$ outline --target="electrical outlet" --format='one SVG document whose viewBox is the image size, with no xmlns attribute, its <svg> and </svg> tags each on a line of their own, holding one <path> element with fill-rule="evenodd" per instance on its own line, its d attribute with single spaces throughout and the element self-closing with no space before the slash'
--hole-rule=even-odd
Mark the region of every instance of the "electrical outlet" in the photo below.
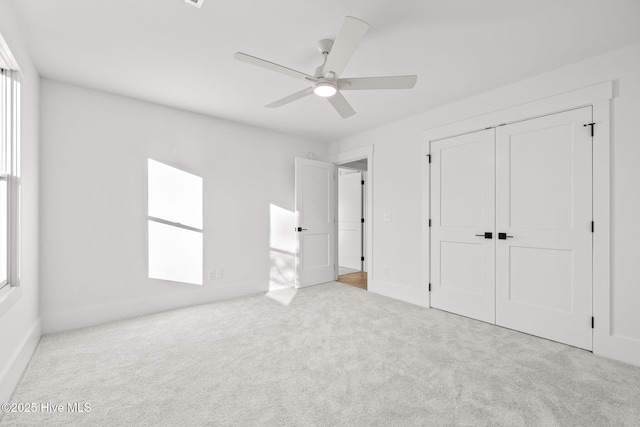
<svg viewBox="0 0 640 427">
<path fill-rule="evenodd" d="M 209 270 L 208 273 L 208 280 L 215 280 L 216 278 L 216 271 L 214 270 Z"/>
<path fill-rule="evenodd" d="M 385 222 L 391 222 L 392 220 L 392 213 L 390 212 L 386 212 L 383 214 L 383 218 Z"/>
</svg>

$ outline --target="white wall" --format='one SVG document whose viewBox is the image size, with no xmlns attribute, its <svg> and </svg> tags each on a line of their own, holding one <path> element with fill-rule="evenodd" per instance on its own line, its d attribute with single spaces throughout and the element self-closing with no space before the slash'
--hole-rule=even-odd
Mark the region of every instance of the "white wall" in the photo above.
<svg viewBox="0 0 640 427">
<path fill-rule="evenodd" d="M 367 145 L 375 145 L 374 168 L 374 275 L 370 280 L 370 290 L 423 305 L 428 303 L 426 287 L 421 278 L 422 265 L 428 261 L 421 248 L 421 201 L 423 188 L 421 184 L 422 146 L 425 141 L 424 131 L 430 129 L 607 81 L 613 79 L 615 93 L 611 104 L 612 208 L 611 336 L 625 343 L 627 349 L 610 356 L 640 365 L 640 265 L 638 259 L 640 236 L 640 190 L 640 169 L 637 162 L 640 157 L 640 142 L 638 127 L 640 112 L 640 43 L 622 49 L 474 97 L 336 142 L 332 146 L 332 152 L 341 152 Z M 393 222 L 383 222 L 383 212 L 393 212 Z M 384 277 L 384 267 L 389 267 L 390 277 Z"/>
<path fill-rule="evenodd" d="M 41 271 L 42 285 L 41 309 L 44 332 L 57 331 L 240 295 L 268 290 L 273 268 L 270 242 L 289 238 L 270 236 L 270 230 L 288 230 L 294 239 L 293 228 L 271 223 L 271 219 L 289 222 L 291 215 L 272 215 L 273 212 L 293 211 L 294 204 L 294 156 L 306 157 L 311 150 L 321 158 L 326 157 L 327 145 L 306 140 L 45 79 L 41 83 L 42 169 Z M 204 270 L 224 269 L 224 279 L 205 280 L 202 287 L 147 278 L 146 235 L 146 171 L 147 157 L 204 177 Z"/>
<path fill-rule="evenodd" d="M 0 2 L 0 32 L 14 55 L 22 71 L 21 100 L 21 160 L 22 208 L 20 217 L 21 227 L 21 286 L 11 291 L 15 294 L 7 301 L 0 302 L 0 402 L 6 402 L 30 358 L 40 337 L 40 325 L 38 307 L 39 296 L 38 279 L 38 187 L 39 87 L 39 77 L 32 63 L 22 38 L 20 22 L 9 2 Z"/>
</svg>

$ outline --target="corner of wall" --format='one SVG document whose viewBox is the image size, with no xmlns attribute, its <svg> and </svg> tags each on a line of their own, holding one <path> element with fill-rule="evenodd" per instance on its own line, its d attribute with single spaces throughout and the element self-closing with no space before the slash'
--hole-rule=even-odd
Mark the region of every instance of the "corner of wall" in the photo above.
<svg viewBox="0 0 640 427">
<path fill-rule="evenodd" d="M 20 69 L 21 84 L 20 101 L 20 168 L 21 178 L 20 247 L 21 283 L 15 294 L 14 300 L 0 318 L 0 334 L 2 341 L 0 348 L 0 402 L 8 400 L 35 350 L 41 335 L 39 304 L 40 285 L 39 280 L 39 250 L 40 242 L 39 219 L 40 215 L 39 200 L 40 116 L 40 84 L 38 71 L 31 58 L 19 13 L 15 10 L 12 2 L 0 2 L 0 29 Z"/>
</svg>

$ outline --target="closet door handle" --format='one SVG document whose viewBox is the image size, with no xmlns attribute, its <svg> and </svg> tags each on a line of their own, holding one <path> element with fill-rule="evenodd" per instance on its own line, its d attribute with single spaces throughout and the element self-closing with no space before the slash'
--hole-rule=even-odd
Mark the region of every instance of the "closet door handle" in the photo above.
<svg viewBox="0 0 640 427">
<path fill-rule="evenodd" d="M 296 227 L 298 228 L 294 228 L 294 231 L 300 232 L 308 230 L 308 229 L 300 227 Z"/>
<path fill-rule="evenodd" d="M 474 236 L 483 237 L 486 239 L 492 239 L 493 237 L 493 233 L 491 232 L 486 232 L 483 234 L 477 234 Z"/>
<path fill-rule="evenodd" d="M 498 239 L 505 240 L 508 238 L 512 238 L 514 237 L 506 234 L 507 233 L 501 232 L 499 233 L 498 234 Z"/>
</svg>

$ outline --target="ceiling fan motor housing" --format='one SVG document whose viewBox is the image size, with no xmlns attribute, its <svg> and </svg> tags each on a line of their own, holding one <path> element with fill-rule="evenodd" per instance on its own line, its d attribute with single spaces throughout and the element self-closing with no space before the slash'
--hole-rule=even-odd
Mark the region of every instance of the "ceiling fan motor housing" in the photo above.
<svg viewBox="0 0 640 427">
<path fill-rule="evenodd" d="M 328 53 L 330 52 L 333 45 L 334 41 L 330 39 L 321 39 L 317 44 L 317 46 L 320 51 L 323 55 Z"/>
<path fill-rule="evenodd" d="M 366 22 L 347 15 L 335 40 L 325 39 L 318 41 L 317 47 L 323 56 L 323 64 L 316 68 L 314 75 L 309 75 L 293 69 L 240 52 L 234 54 L 235 59 L 265 68 L 307 82 L 312 82 L 313 86 L 305 88 L 275 102 L 265 105 L 269 108 L 277 108 L 305 97 L 313 93 L 321 97 L 325 97 L 342 118 L 350 117 L 356 113 L 340 91 L 345 90 L 398 89 L 411 89 L 416 84 L 417 76 L 393 76 L 371 77 L 341 78 L 341 74 L 367 31 L 369 26 Z M 203 1 L 201 0 L 184 0 L 188 1 Z"/>
</svg>

